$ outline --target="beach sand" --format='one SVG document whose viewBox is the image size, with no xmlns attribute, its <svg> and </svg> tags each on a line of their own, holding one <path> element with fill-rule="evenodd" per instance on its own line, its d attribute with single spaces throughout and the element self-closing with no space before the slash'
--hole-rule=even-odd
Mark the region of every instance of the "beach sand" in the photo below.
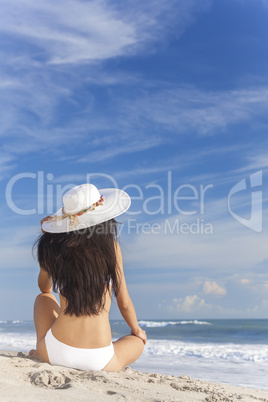
<svg viewBox="0 0 268 402">
<path fill-rule="evenodd" d="M 21 352 L 0 351 L 0 399 L 4 402 L 27 401 L 98 401 L 153 401 L 157 402 L 164 401 L 205 401 L 209 402 L 220 401 L 268 401 L 268 391 L 259 390 L 216 383 L 211 383 L 191 378 L 185 374 L 179 377 L 167 375 L 139 372 L 128 367 L 117 373 L 110 373 L 98 371 L 81 371 L 47 364 L 32 356 L 28 356 Z"/>
</svg>

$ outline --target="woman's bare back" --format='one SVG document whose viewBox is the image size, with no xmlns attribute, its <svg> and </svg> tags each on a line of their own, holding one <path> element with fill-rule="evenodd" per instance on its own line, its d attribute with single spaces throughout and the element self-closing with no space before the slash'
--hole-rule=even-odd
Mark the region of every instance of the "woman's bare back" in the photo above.
<svg viewBox="0 0 268 402">
<path fill-rule="evenodd" d="M 109 320 L 109 314 L 111 303 L 111 296 L 108 291 L 106 292 L 104 309 L 97 315 L 91 316 L 79 316 L 64 314 L 64 311 L 67 305 L 64 297 L 60 295 L 60 302 L 61 306 L 59 316 L 55 321 L 51 328 L 54 336 L 56 339 L 63 343 L 73 347 L 89 349 L 94 348 L 99 348 L 107 346 L 111 344 L 112 335 Z"/>
</svg>

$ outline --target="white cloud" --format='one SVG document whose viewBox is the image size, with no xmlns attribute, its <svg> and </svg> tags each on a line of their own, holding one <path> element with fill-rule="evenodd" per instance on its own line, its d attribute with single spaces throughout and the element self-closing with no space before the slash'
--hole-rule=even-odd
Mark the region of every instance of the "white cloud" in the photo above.
<svg viewBox="0 0 268 402">
<path fill-rule="evenodd" d="M 237 282 L 245 288 L 246 286 L 246 291 L 249 292 L 249 291 L 256 294 L 260 296 L 267 295 L 268 286 L 267 275 L 263 274 L 259 274 L 252 272 L 248 274 L 251 278 L 252 279 L 244 278 L 238 279 Z"/>
<path fill-rule="evenodd" d="M 63 63 L 75 63 L 84 60 L 89 60 L 104 59 L 121 55 L 124 53 L 124 48 L 133 44 L 137 41 L 136 34 L 134 27 L 121 20 L 119 16 L 103 1 L 92 1 L 88 2 L 68 0 L 55 2 L 49 1 L 42 3 L 28 0 L 20 1 L 15 0 L 12 5 L 8 2 L 2 2 L 2 18 L 1 31 L 22 39 L 26 40 L 44 50 L 50 63 L 54 64 Z"/>
<path fill-rule="evenodd" d="M 243 278 L 238 281 L 243 285 L 247 285 L 251 283 L 251 281 L 249 279 Z"/>
<path fill-rule="evenodd" d="M 3 23 L 0 28 L 10 38 L 28 45 L 33 43 L 45 52 L 47 59 L 56 63 L 75 63 L 71 67 L 55 65 L 47 67 L 35 58 L 36 50 L 29 46 L 22 46 L 28 53 L 10 56 L 8 49 L 2 48 L 2 60 L 7 60 L 7 67 L 2 63 L 3 77 L 0 87 L 1 94 L 5 99 L 2 111 L 0 134 L 16 141 L 17 147 L 13 143 L 5 144 L 5 149 L 9 152 L 25 153 L 40 149 L 48 148 L 53 140 L 54 147 L 50 151 L 61 146 L 63 154 L 67 137 L 88 139 L 85 149 L 92 151 L 92 160 L 108 160 L 115 156 L 153 147 L 172 140 L 177 135 L 197 133 L 205 135 L 225 130 L 228 125 L 253 121 L 258 116 L 268 114 L 268 90 L 266 86 L 223 91 L 206 91 L 190 86 L 171 86 L 169 82 L 146 81 L 143 77 L 132 77 L 128 74 L 102 69 L 95 63 L 80 70 L 75 68 L 84 60 L 102 60 L 135 51 L 142 52 L 141 46 L 165 38 L 174 31 L 179 36 L 194 20 L 201 11 L 209 9 L 210 1 L 199 2 L 194 0 L 170 2 L 160 1 L 139 2 L 134 7 L 131 2 L 116 6 L 104 1 L 76 1 L 72 0 L 55 2 L 49 1 L 42 3 L 31 0 L 14 0 L 12 4 L 6 0 L 2 3 Z M 92 85 L 105 85 L 108 108 L 100 111 L 96 105 L 96 96 L 90 86 L 88 91 L 83 93 L 83 102 L 76 94 L 86 82 Z M 72 118 L 59 121 L 57 115 L 62 103 L 72 106 Z M 249 166 L 267 166 L 267 158 L 263 154 L 263 158 L 249 161 Z M 110 87 L 116 84 L 121 88 L 127 84 L 130 89 L 126 92 L 113 92 Z M 20 79 L 13 75 L 9 63 L 20 71 Z M 31 65 L 31 70 L 25 70 L 24 56 Z M 86 162 L 87 158 L 83 155 L 74 159 Z M 169 16 L 166 20 L 163 15 Z"/>
<path fill-rule="evenodd" d="M 105 161 L 121 155 L 149 149 L 171 141 L 175 136 L 193 132 L 204 135 L 213 134 L 231 125 L 241 123 L 245 121 L 251 122 L 260 114 L 266 114 L 268 110 L 268 89 L 264 87 L 253 90 L 241 90 L 210 93 L 193 88 L 174 88 L 169 91 L 161 90 L 151 93 L 146 88 L 127 99 L 123 95 L 120 100 L 113 96 L 108 110 L 104 115 L 95 110 L 93 94 L 88 94 L 84 104 L 79 107 L 88 109 L 83 118 L 79 115 L 75 115 L 71 122 L 59 128 L 50 127 L 59 103 L 65 98 L 72 102 L 74 88 L 67 88 L 63 91 L 59 85 L 55 85 L 45 80 L 44 85 L 36 83 L 27 83 L 27 88 L 18 92 L 11 91 L 6 97 L 5 116 L 2 122 L 2 133 L 9 133 L 10 129 L 14 132 L 14 124 L 17 129 L 17 137 L 24 136 L 31 138 L 27 146 L 17 147 L 18 152 L 21 148 L 26 152 L 35 149 L 47 147 L 52 139 L 55 145 L 66 144 L 66 136 L 88 139 L 85 149 L 90 150 L 90 158 L 85 154 L 81 157 L 73 155 L 74 160 L 82 162 L 89 162 Z M 236 170 L 237 175 L 246 170 L 268 167 L 267 156 L 260 152 L 253 154 L 248 150 L 247 160 L 243 167 Z M 32 128 L 23 123 L 24 118 L 20 112 L 21 105 L 26 101 L 30 112 L 36 116 L 37 124 L 33 123 Z M 215 154 L 215 150 L 207 150 L 202 153 L 208 155 Z M 148 136 L 148 132 L 154 131 L 154 135 Z M 194 154 L 194 158 L 203 156 Z M 184 163 L 190 158 L 188 154 Z"/>
<path fill-rule="evenodd" d="M 128 283 L 130 294 L 134 296 L 134 304 L 138 306 L 140 311 L 139 315 L 144 317 L 144 307 L 147 313 L 155 318 L 175 319 L 199 319 L 204 320 L 204 318 L 216 319 L 220 317 L 227 318 L 263 318 L 267 317 L 267 292 L 259 297 L 256 294 L 254 297 L 246 291 L 245 293 L 238 293 L 238 289 L 234 292 L 230 292 L 227 298 L 218 299 L 217 303 L 210 295 L 204 298 L 192 286 L 193 276 L 189 273 L 189 281 L 173 280 L 173 278 L 169 281 L 155 282 L 154 274 L 150 276 L 150 281 L 146 283 L 142 281 L 132 283 Z M 147 309 L 147 300 L 151 299 L 153 308 Z M 243 301 L 240 301 L 241 297 Z"/>
<path fill-rule="evenodd" d="M 205 307 L 205 300 L 200 298 L 196 295 L 189 295 L 184 298 L 185 299 L 181 298 L 180 299 L 174 298 L 173 300 L 173 304 L 166 307 L 170 311 L 171 311 L 187 313 L 198 311 L 200 308 Z"/>
<path fill-rule="evenodd" d="M 267 154 L 260 151 L 258 152 L 254 151 L 254 154 L 248 155 L 247 160 L 247 164 L 241 168 L 236 170 L 236 172 L 242 172 L 251 170 L 252 171 L 260 169 L 266 169 L 268 166 L 268 158 Z M 264 143 L 263 145 L 262 143 L 262 147 L 265 147 Z"/>
<path fill-rule="evenodd" d="M 86 148 L 92 151 L 92 160 L 106 160 L 118 155 L 150 148 L 161 144 L 162 140 L 155 135 L 149 140 L 147 134 L 147 129 L 120 111 L 120 104 L 112 94 L 108 101 L 110 112 L 104 111 L 98 112 L 94 104 L 95 98 L 90 88 L 83 96 L 83 101 L 77 98 L 77 88 L 81 89 L 85 82 L 94 85 L 105 85 L 123 84 L 139 86 L 144 80 L 140 77 L 133 77 L 123 72 L 110 73 L 98 67 L 98 61 L 142 51 L 149 44 L 163 40 L 170 35 L 180 36 L 197 17 L 201 13 L 209 9 L 211 0 L 203 0 L 202 5 L 196 0 L 166 2 L 162 0 L 138 1 L 134 4 L 130 1 L 113 4 L 107 1 L 62 0 L 55 2 L 49 0 L 44 3 L 28 0 L 16 0 L 12 3 L 5 0 L 1 3 L 2 21 L 0 30 L 10 43 L 9 47 L 2 46 L 1 55 L 3 62 L 1 66 L 2 73 L 0 89 L 5 101 L 2 108 L 0 135 L 10 139 L 4 146 L 5 152 L 12 154 L 28 153 L 49 147 L 52 154 L 60 145 L 64 154 L 67 137 L 89 139 Z M 66 121 L 66 116 L 59 122 L 58 113 L 62 103 L 68 104 L 72 111 L 71 121 Z M 103 144 L 111 144 L 111 148 L 103 149 Z M 94 63 L 84 68 L 84 61 Z M 86 156 L 77 158 L 87 162 Z M 74 69 L 73 63 L 82 70 Z M 54 64 L 47 67 L 46 62 Z M 150 51 L 154 51 L 150 44 Z M 52 141 L 54 146 L 50 147 Z M 70 62 L 72 66 L 68 68 Z"/>
<path fill-rule="evenodd" d="M 255 117 L 259 117 L 260 114 L 265 115 L 268 111 L 268 87 L 261 87 L 255 88 L 220 91 L 205 91 L 189 86 L 187 87 L 174 87 L 167 89 L 158 88 L 158 90 L 145 94 L 141 97 L 137 96 L 127 102 L 122 103 L 122 107 L 129 116 L 135 111 L 133 118 L 145 119 L 174 134 L 183 133 L 193 130 L 193 131 L 202 135 L 214 134 L 220 130 L 225 130 L 228 125 L 254 120 Z M 169 86 L 166 82 L 165 86 Z"/>
<path fill-rule="evenodd" d="M 203 285 L 203 290 L 205 294 L 223 295 L 227 294 L 226 293 L 226 289 L 222 286 L 218 285 L 215 281 L 205 281 Z"/>
<path fill-rule="evenodd" d="M 164 142 L 164 140 L 160 138 L 154 137 L 151 137 L 137 140 L 133 139 L 129 140 L 123 145 L 118 144 L 117 146 L 112 145 L 101 149 L 96 151 L 92 150 L 89 155 L 79 159 L 78 162 L 82 162 L 95 163 L 110 159 L 118 156 L 122 154 L 128 154 L 142 151 L 158 146 Z"/>
<path fill-rule="evenodd" d="M 14 168 L 15 164 L 14 163 L 14 157 L 10 155 L 0 153 L 0 181 L 4 179 L 8 174 L 10 170 Z"/>
<path fill-rule="evenodd" d="M 194 295 L 190 295 L 180 298 L 175 298 L 171 301 L 162 301 L 158 306 L 160 314 L 165 312 L 165 317 L 176 319 L 177 317 L 189 319 L 191 317 L 197 319 L 224 317 L 225 318 L 265 318 L 267 315 L 268 299 L 261 299 L 257 304 L 250 306 L 250 304 L 242 308 L 237 307 L 234 299 L 233 307 L 230 307 L 213 303 L 213 304 L 208 303 L 202 298 L 201 298 L 195 294 Z"/>
<path fill-rule="evenodd" d="M 105 0 L 97 1 L 66 0 L 39 2 L 31 0 L 15 0 L 11 3 L 3 0 L 1 4 L 2 18 L 1 31 L 21 39 L 23 38 L 32 44 L 43 50 L 50 63 L 55 64 L 102 60 L 131 53 L 145 43 L 162 39 L 168 34 L 171 26 L 175 24 L 176 28 L 171 31 L 179 37 L 195 19 L 198 14 L 208 9 L 212 1 L 204 0 L 201 4 L 195 0 L 166 2 L 162 0 L 145 2 L 139 1 L 134 4 L 129 0 L 122 3 L 111 3 Z"/>
<path fill-rule="evenodd" d="M 170 35 L 180 36 L 201 13 L 207 11 L 211 4 L 210 0 L 167 1 L 161 0 L 111 3 L 107 1 L 62 0 L 55 2 L 51 0 L 42 3 L 31 0 L 15 0 L 11 3 L 6 0 L 1 3 L 2 17 L 1 31 L 15 44 L 24 44 L 17 53 L 12 47 L 2 49 L 2 59 L 7 61 L 8 69 L 3 62 L 1 67 L 4 72 L 0 86 L 1 93 L 5 100 L 2 110 L 0 133 L 12 140 L 4 146 L 8 153 L 27 153 L 50 147 L 52 140 L 54 145 L 50 152 L 61 147 L 64 154 L 67 137 L 89 139 L 85 148 L 90 151 L 91 161 L 105 161 L 120 155 L 152 148 L 170 140 L 173 135 L 188 133 L 210 134 L 223 129 L 229 125 L 251 120 L 268 111 L 268 89 L 264 87 L 249 88 L 225 91 L 206 91 L 190 86 L 172 86 L 167 82 L 147 81 L 142 77 L 135 76 L 132 80 L 129 74 L 113 71 L 112 75 L 104 69 L 98 68 L 96 61 L 141 52 L 145 49 L 154 52 L 153 44 L 166 39 Z M 107 93 L 108 112 L 96 110 L 94 92 L 89 89 L 82 103 L 76 97 L 76 91 L 86 82 L 95 85 L 128 85 L 132 94 Z M 71 121 L 57 123 L 57 113 L 62 102 L 67 102 L 75 108 Z M 262 158 L 250 161 L 248 166 L 267 166 L 267 159 L 264 154 Z M 94 61 L 90 68 L 79 71 L 73 67 L 85 61 Z M 20 78 L 13 76 L 11 66 L 21 69 Z M 85 155 L 73 158 L 87 163 L 86 151 Z M 57 64 L 49 67 L 45 66 L 44 60 Z M 25 63 L 33 69 L 25 73 Z M 57 65 L 72 63 L 72 68 Z M 148 137 L 148 130 L 155 133 Z"/>
</svg>

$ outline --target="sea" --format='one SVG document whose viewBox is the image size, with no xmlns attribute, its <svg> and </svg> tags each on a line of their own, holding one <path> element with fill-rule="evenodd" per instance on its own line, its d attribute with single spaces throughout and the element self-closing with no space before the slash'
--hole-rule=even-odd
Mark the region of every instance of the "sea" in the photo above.
<svg viewBox="0 0 268 402">
<path fill-rule="evenodd" d="M 259 389 L 268 390 L 268 320 L 260 319 L 230 319 L 226 320 L 220 319 L 202 320 L 139 320 L 139 325 L 146 331 L 148 340 L 143 355 L 130 367 L 140 371 L 166 374 L 175 376 L 188 375 L 192 378 L 197 379 L 234 385 L 251 387 Z M 36 336 L 33 321 L 0 321 L 0 350 L 13 350 L 26 352 L 35 347 Z M 129 333 L 129 328 L 125 322 L 120 320 L 111 320 L 112 338 L 115 340 Z"/>
</svg>

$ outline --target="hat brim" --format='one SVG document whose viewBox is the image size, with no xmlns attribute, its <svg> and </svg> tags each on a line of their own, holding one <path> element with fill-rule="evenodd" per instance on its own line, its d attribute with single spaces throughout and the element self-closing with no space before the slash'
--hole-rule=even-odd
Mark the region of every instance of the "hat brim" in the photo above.
<svg viewBox="0 0 268 402">
<path fill-rule="evenodd" d="M 54 221 L 47 220 L 43 222 L 42 227 L 43 231 L 51 233 L 62 233 L 80 230 L 99 224 L 114 218 L 118 216 L 127 211 L 131 204 L 131 200 L 128 194 L 122 190 L 111 188 L 106 189 L 99 189 L 100 194 L 104 197 L 104 203 L 95 208 L 95 210 L 89 211 L 81 215 L 77 216 L 79 221 L 72 226 L 70 224 L 70 218 L 68 217 Z M 54 215 L 58 216 L 62 216 L 62 207 Z"/>
</svg>

